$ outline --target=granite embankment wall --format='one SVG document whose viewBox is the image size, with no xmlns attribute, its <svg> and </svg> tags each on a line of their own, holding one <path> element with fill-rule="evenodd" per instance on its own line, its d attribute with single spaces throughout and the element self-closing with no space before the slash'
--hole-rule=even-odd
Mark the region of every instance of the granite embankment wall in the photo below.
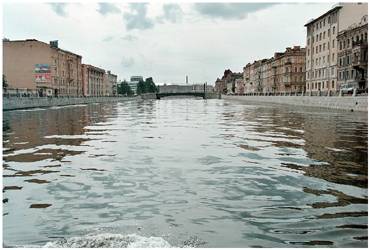
<svg viewBox="0 0 370 250">
<path fill-rule="evenodd" d="M 137 99 L 136 97 L 67 97 L 53 98 L 43 97 L 39 98 L 35 97 L 36 98 L 30 97 L 3 97 L 3 110 L 11 110 L 31 108 L 45 107 L 60 106 L 74 105 L 81 104 L 98 103 L 107 102 L 116 102 Z"/>
<path fill-rule="evenodd" d="M 222 99 L 229 100 L 235 100 L 242 101 L 248 103 L 270 103 L 288 105 L 323 108 L 332 109 L 352 111 L 357 111 L 368 112 L 368 96 L 358 96 L 354 97 L 350 96 L 335 97 L 331 96 L 330 97 L 324 96 L 230 96 L 222 95 Z"/>
</svg>

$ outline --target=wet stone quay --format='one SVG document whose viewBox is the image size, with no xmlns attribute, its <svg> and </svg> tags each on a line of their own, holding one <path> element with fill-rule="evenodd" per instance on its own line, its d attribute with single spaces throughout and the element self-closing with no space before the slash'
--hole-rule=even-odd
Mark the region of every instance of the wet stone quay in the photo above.
<svg viewBox="0 0 370 250">
<path fill-rule="evenodd" d="M 160 100 L 135 100 L 124 102 L 92 104 L 8 111 L 3 112 L 3 241 L 6 246 L 93 247 L 283 247 L 367 247 L 368 243 L 368 122 L 367 113 L 348 112 L 266 104 L 247 104 L 231 100 L 186 98 L 164 98 Z"/>
</svg>

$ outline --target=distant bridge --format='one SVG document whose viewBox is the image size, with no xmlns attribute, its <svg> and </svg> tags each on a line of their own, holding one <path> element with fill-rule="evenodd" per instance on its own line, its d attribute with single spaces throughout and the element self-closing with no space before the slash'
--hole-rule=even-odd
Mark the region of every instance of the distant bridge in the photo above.
<svg viewBox="0 0 370 250">
<path fill-rule="evenodd" d="M 205 84 L 201 84 L 197 85 L 165 85 L 159 86 L 159 90 L 157 94 L 156 93 L 157 99 L 163 98 L 161 97 L 176 96 L 190 96 L 201 97 L 205 99 L 209 96 L 207 92 L 213 92 L 213 88 L 211 85 L 211 89 Z"/>
<path fill-rule="evenodd" d="M 206 95 L 204 91 L 202 92 L 167 92 L 157 93 L 156 95 L 158 100 L 164 97 L 173 96 L 189 96 L 202 97 L 204 100 L 206 97 Z"/>
</svg>

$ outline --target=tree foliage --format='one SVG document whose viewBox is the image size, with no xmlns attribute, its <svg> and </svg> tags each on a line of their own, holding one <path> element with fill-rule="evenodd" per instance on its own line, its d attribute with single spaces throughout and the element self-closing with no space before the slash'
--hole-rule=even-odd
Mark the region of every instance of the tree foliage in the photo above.
<svg viewBox="0 0 370 250">
<path fill-rule="evenodd" d="M 131 96 L 134 94 L 132 90 L 131 89 L 131 88 L 126 81 L 124 81 L 119 84 L 118 83 L 117 90 L 118 94 L 122 95 Z"/>
<path fill-rule="evenodd" d="M 138 94 L 150 93 L 154 93 L 158 92 L 158 89 L 154 82 L 152 77 L 148 77 L 150 78 L 146 78 L 145 81 L 139 81 L 138 85 L 137 86 L 137 94 L 140 95 Z"/>
<path fill-rule="evenodd" d="M 8 86 L 7 79 L 6 81 L 6 77 L 3 73 L 3 80 L 2 78 L 3 84 L 3 88 L 7 88 Z"/>
</svg>

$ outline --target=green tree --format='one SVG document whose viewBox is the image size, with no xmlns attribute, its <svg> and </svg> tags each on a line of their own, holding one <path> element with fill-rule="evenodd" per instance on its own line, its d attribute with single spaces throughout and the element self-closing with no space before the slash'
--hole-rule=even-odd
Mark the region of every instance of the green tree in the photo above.
<svg viewBox="0 0 370 250">
<path fill-rule="evenodd" d="M 154 93 L 158 92 L 158 89 L 154 82 L 152 77 L 147 78 L 145 79 L 145 83 L 147 87 L 147 91 L 150 93 Z"/>
<path fill-rule="evenodd" d="M 137 85 L 137 93 L 138 95 L 146 93 L 146 89 L 145 82 L 140 80 Z"/>
<path fill-rule="evenodd" d="M 119 84 L 118 85 L 117 90 L 118 94 L 123 95 L 132 96 L 134 94 L 132 90 L 131 89 L 131 88 L 126 81 L 124 81 Z"/>
<path fill-rule="evenodd" d="M 6 77 L 3 73 L 3 87 L 5 90 L 8 86 L 7 79 L 6 81 Z"/>
</svg>

